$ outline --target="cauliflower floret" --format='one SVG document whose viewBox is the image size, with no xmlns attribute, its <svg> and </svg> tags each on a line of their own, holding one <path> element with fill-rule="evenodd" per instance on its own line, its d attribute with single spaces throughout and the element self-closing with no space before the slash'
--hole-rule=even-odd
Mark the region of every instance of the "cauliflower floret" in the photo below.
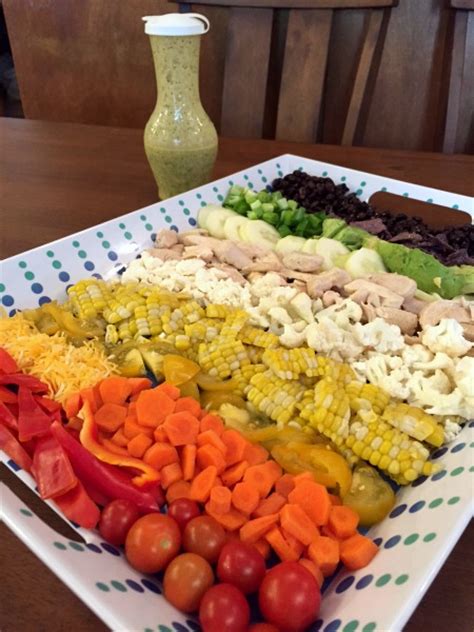
<svg viewBox="0 0 474 632">
<path fill-rule="evenodd" d="M 462 428 L 459 424 L 449 419 L 443 420 L 443 424 L 445 439 L 445 443 L 448 443 L 454 440 L 454 439 L 460 432 Z"/>
<path fill-rule="evenodd" d="M 432 393 L 430 403 L 434 403 L 434 405 L 425 408 L 428 413 L 436 415 L 460 415 L 466 418 L 471 418 L 474 414 L 474 407 L 469 407 L 464 399 L 461 390 L 456 388 L 449 394 Z"/>
<path fill-rule="evenodd" d="M 273 307 L 268 310 L 268 314 L 273 321 L 278 324 L 283 325 L 291 325 L 293 321 L 287 310 L 282 307 Z"/>
<path fill-rule="evenodd" d="M 474 345 L 474 344 L 465 339 L 463 333 L 463 329 L 459 322 L 454 319 L 443 318 L 438 325 L 426 328 L 422 333 L 421 338 L 424 345 L 434 352 L 443 352 L 452 357 L 457 357 L 465 355 Z"/>
<path fill-rule="evenodd" d="M 401 399 L 407 399 L 410 391 L 406 383 L 411 375 L 408 368 L 404 366 L 393 367 L 394 360 L 402 360 L 399 358 L 392 357 L 382 354 L 374 354 L 366 360 L 353 363 L 352 367 L 360 379 L 364 381 L 366 380 L 390 393 L 394 397 Z"/>
<path fill-rule="evenodd" d="M 282 278 L 277 273 L 273 272 L 267 272 L 265 275 L 251 283 L 251 288 L 252 294 L 258 297 L 262 298 L 270 295 L 275 288 L 282 285 Z"/>
<path fill-rule="evenodd" d="M 285 346 L 291 348 L 298 347 L 305 343 L 306 336 L 305 331 L 296 331 L 295 327 L 291 325 L 285 324 L 283 327 L 283 332 L 280 336 L 280 342 Z"/>
<path fill-rule="evenodd" d="M 332 358 L 340 361 L 352 359 L 360 356 L 363 350 L 351 334 L 338 327 L 334 322 L 324 317 L 318 322 L 308 325 L 305 331 L 307 344 L 312 348 L 320 352 L 325 353 Z"/>
<path fill-rule="evenodd" d="M 402 349 L 401 355 L 404 361 L 408 366 L 412 366 L 416 362 L 428 362 L 433 359 L 434 355 L 431 351 L 421 344 L 415 344 L 413 345 L 407 345 Z"/>
<path fill-rule="evenodd" d="M 356 338 L 359 343 L 365 347 L 370 347 L 379 352 L 384 353 L 398 351 L 404 348 L 405 342 L 400 330 L 398 326 L 389 324 L 381 318 L 377 318 L 363 326 L 360 322 L 355 324 L 353 330 Z"/>
<path fill-rule="evenodd" d="M 349 299 L 345 299 L 345 300 L 330 306 L 324 309 L 317 314 L 317 318 L 328 318 L 332 320 L 340 327 L 344 329 L 351 327 L 354 323 L 358 323 L 362 318 L 363 313 L 359 304 Z"/>
<path fill-rule="evenodd" d="M 416 371 L 411 377 L 408 382 L 408 386 L 410 390 L 408 401 L 413 404 L 425 408 L 431 405 L 441 394 L 449 394 L 452 390 L 452 385 L 447 375 L 438 369 L 432 376 L 427 377 L 420 371 Z"/>
<path fill-rule="evenodd" d="M 456 385 L 464 395 L 468 399 L 474 398 L 474 357 L 469 356 L 465 356 L 456 363 L 454 369 L 454 378 Z"/>
<path fill-rule="evenodd" d="M 423 371 L 428 372 L 444 369 L 450 371 L 452 371 L 454 367 L 453 359 L 444 353 L 440 352 L 437 352 L 432 359 L 426 362 L 414 362 L 412 366 L 414 369 Z"/>
<path fill-rule="evenodd" d="M 290 301 L 289 307 L 291 312 L 296 314 L 299 317 L 303 319 L 309 324 L 314 322 L 314 318 L 312 310 L 312 302 L 310 297 L 306 293 L 300 292 Z"/>
<path fill-rule="evenodd" d="M 188 276 L 195 275 L 198 271 L 206 267 L 206 262 L 201 259 L 197 259 L 192 259 L 178 260 L 175 266 L 176 272 L 183 275 Z"/>
</svg>

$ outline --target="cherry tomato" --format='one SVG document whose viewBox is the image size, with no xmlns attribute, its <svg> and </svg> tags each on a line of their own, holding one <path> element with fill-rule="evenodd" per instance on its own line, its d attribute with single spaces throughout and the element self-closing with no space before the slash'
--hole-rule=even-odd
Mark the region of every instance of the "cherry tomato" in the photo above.
<svg viewBox="0 0 474 632">
<path fill-rule="evenodd" d="M 226 583 L 222 583 L 212 587 L 207 591 L 202 599 L 199 611 L 199 618 L 203 632 L 246 632 L 249 624 L 250 615 L 250 611 L 248 603 L 243 593 L 233 586 Z"/>
<path fill-rule="evenodd" d="M 170 503 L 168 507 L 168 515 L 172 517 L 178 524 L 181 529 L 183 530 L 188 522 L 201 514 L 198 504 L 194 501 L 186 498 L 179 498 Z"/>
<path fill-rule="evenodd" d="M 248 632 L 280 632 L 278 628 L 272 624 L 266 623 L 255 623 L 248 628 Z"/>
<path fill-rule="evenodd" d="M 209 516 L 199 516 L 189 521 L 184 530 L 183 537 L 183 546 L 186 551 L 195 553 L 203 557 L 212 564 L 217 561 L 221 550 L 226 541 L 226 535 L 224 529 L 219 525 L 215 519 Z"/>
<path fill-rule="evenodd" d="M 343 504 L 350 507 L 359 514 L 360 524 L 364 526 L 370 526 L 381 521 L 391 510 L 395 503 L 395 495 L 392 489 L 388 483 L 382 479 L 377 470 L 368 466 L 362 466 L 357 468 L 354 472 L 352 480 L 352 485 L 349 491 L 343 498 Z"/>
<path fill-rule="evenodd" d="M 101 535 L 106 541 L 114 545 L 119 546 L 125 543 L 127 534 L 132 525 L 139 519 L 140 513 L 136 505 L 132 501 L 126 500 L 118 499 L 112 501 L 106 505 L 102 512 L 98 528 Z"/>
<path fill-rule="evenodd" d="M 288 632 L 301 632 L 316 620 L 319 611 L 321 598 L 319 588 L 314 578 L 309 571 L 296 562 L 283 562 L 269 570 L 262 582 L 259 592 L 259 605 L 263 616 L 267 621 Z"/>
<path fill-rule="evenodd" d="M 137 520 L 128 533 L 125 544 L 126 557 L 131 565 L 139 571 L 147 573 L 154 573 L 164 569 L 169 562 L 176 556 L 180 549 L 181 543 L 181 534 L 177 523 L 169 516 L 158 513 L 152 513 L 144 516 Z"/>
<path fill-rule="evenodd" d="M 163 585 L 165 597 L 170 603 L 183 612 L 190 613 L 198 610 L 202 598 L 204 594 L 214 583 L 214 575 L 210 564 L 203 558 L 193 553 L 186 553 L 177 556 L 174 560 L 172 560 L 165 571 Z"/>
<path fill-rule="evenodd" d="M 262 555 L 253 546 L 243 542 L 235 541 L 230 541 L 225 544 L 221 551 L 218 561 L 217 570 L 217 574 L 220 581 L 229 583 L 240 589 L 245 595 L 257 591 L 265 575 L 266 571 L 265 561 Z"/>
</svg>

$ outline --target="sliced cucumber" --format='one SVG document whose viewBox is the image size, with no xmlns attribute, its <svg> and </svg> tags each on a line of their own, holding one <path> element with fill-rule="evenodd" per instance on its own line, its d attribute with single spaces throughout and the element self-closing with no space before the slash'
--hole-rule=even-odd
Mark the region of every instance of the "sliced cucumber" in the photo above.
<svg viewBox="0 0 474 632">
<path fill-rule="evenodd" d="M 346 271 L 354 278 L 358 278 L 366 276 L 370 274 L 387 271 L 385 267 L 382 259 L 376 251 L 364 247 L 353 252 L 347 259 L 345 265 Z"/>
<path fill-rule="evenodd" d="M 341 256 L 348 254 L 350 252 L 345 245 L 334 239 L 322 237 L 316 240 L 315 239 L 314 254 L 321 256 L 324 260 L 322 268 L 325 270 L 329 270 L 336 266 L 336 259 Z"/>
<path fill-rule="evenodd" d="M 277 253 L 282 254 L 286 254 L 292 252 L 302 252 L 305 245 L 306 241 L 303 237 L 299 237 L 291 235 L 289 235 L 283 238 L 280 238 L 276 245 L 275 249 Z"/>
<path fill-rule="evenodd" d="M 305 239 L 305 244 L 302 250 L 303 253 L 310 254 L 316 254 L 317 242 L 318 244 L 319 238 L 313 239 L 315 238 L 311 238 L 306 240 Z"/>
<path fill-rule="evenodd" d="M 252 220 L 242 225 L 240 230 L 240 234 L 242 241 L 252 244 L 259 245 L 273 250 L 280 237 L 278 231 L 272 226 L 266 222 L 261 220 Z"/>
<path fill-rule="evenodd" d="M 219 239 L 224 239 L 225 237 L 224 226 L 226 221 L 231 217 L 240 216 L 233 211 L 219 207 L 215 207 L 206 217 L 205 221 L 207 229 L 212 236 Z"/>
<path fill-rule="evenodd" d="M 227 218 L 224 224 L 224 232 L 225 238 L 236 242 L 243 240 L 240 235 L 240 228 L 245 224 L 252 221 L 238 214 L 234 214 L 234 216 Z"/>
<path fill-rule="evenodd" d="M 203 207 L 199 209 L 197 218 L 199 227 L 208 230 L 207 225 L 208 219 L 211 214 L 215 210 L 223 209 L 217 205 L 211 204 Z"/>
</svg>

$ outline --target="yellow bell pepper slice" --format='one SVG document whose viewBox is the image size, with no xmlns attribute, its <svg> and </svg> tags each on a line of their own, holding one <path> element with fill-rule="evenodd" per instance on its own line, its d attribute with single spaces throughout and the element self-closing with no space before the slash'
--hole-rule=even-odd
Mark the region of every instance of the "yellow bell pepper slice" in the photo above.
<svg viewBox="0 0 474 632">
<path fill-rule="evenodd" d="M 174 385 L 179 386 L 194 378 L 201 370 L 198 364 L 182 356 L 172 354 L 168 354 L 163 357 L 163 370 L 165 381 Z"/>
</svg>

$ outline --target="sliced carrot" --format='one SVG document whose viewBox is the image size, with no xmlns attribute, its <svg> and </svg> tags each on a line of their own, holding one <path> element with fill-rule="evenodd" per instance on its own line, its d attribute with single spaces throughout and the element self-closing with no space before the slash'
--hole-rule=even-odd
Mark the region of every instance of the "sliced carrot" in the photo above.
<svg viewBox="0 0 474 632">
<path fill-rule="evenodd" d="M 289 494 L 288 499 L 290 503 L 296 504 L 301 506 L 316 526 L 327 524 L 329 516 L 330 510 L 332 506 L 329 499 L 329 495 L 326 488 L 318 483 L 308 480 L 303 480 L 297 483 L 294 490 Z"/>
<path fill-rule="evenodd" d="M 267 515 L 280 512 L 281 508 L 287 503 L 286 498 L 277 492 L 274 492 L 267 497 L 260 501 L 260 502 L 256 509 L 253 513 L 253 517 L 257 518 Z"/>
<path fill-rule="evenodd" d="M 168 437 L 166 432 L 162 425 L 160 426 L 159 426 L 153 430 L 153 436 L 156 442 L 159 442 L 168 443 Z"/>
<path fill-rule="evenodd" d="M 341 560 L 348 570 L 357 570 L 366 566 L 369 564 L 378 551 L 377 545 L 369 538 L 358 533 L 340 542 L 340 552 Z"/>
<path fill-rule="evenodd" d="M 314 538 L 318 536 L 318 530 L 303 508 L 299 505 L 295 504 L 287 504 L 280 510 L 280 516 L 281 526 L 299 541 L 308 546 Z"/>
<path fill-rule="evenodd" d="M 339 541 L 339 539 L 335 534 L 329 527 L 328 525 L 323 525 L 319 527 L 320 535 L 326 536 L 336 540 Z"/>
<path fill-rule="evenodd" d="M 208 444 L 212 445 L 221 451 L 225 458 L 227 450 L 225 443 L 221 440 L 219 436 L 214 430 L 211 429 L 206 431 L 199 433 L 197 437 L 197 445 L 200 446 Z"/>
<path fill-rule="evenodd" d="M 240 536 L 241 540 L 252 544 L 262 537 L 268 530 L 278 522 L 279 514 L 270 514 L 270 515 L 248 521 L 240 530 Z"/>
<path fill-rule="evenodd" d="M 243 457 L 245 449 L 249 443 L 240 433 L 232 429 L 224 431 L 221 436 L 222 440 L 227 447 L 226 460 L 228 466 L 232 465 L 243 460 Z"/>
<path fill-rule="evenodd" d="M 127 379 L 131 390 L 131 394 L 132 396 L 136 395 L 143 390 L 151 389 L 152 383 L 150 379 L 145 377 L 131 377 Z"/>
<path fill-rule="evenodd" d="M 295 475 L 293 476 L 294 484 L 295 486 L 305 481 L 313 481 L 314 483 L 315 479 L 313 473 L 309 472 L 310 471 L 306 471 Z"/>
<path fill-rule="evenodd" d="M 308 555 L 313 562 L 315 562 L 325 577 L 329 576 L 335 571 L 339 561 L 339 543 L 334 539 L 324 536 L 317 536 L 310 545 L 308 549 Z"/>
<path fill-rule="evenodd" d="M 275 482 L 273 470 L 267 467 L 267 463 L 261 463 L 263 464 L 254 465 L 247 468 L 243 478 L 244 482 L 248 482 L 257 489 L 262 498 L 267 496 L 272 488 Z"/>
<path fill-rule="evenodd" d="M 262 539 L 257 540 L 253 545 L 259 552 L 264 558 L 266 560 L 270 557 L 271 549 L 269 542 L 264 538 L 260 538 Z"/>
<path fill-rule="evenodd" d="M 298 559 L 297 553 L 291 547 L 284 537 L 281 531 L 277 526 L 273 526 L 265 535 L 265 538 L 281 561 L 297 561 Z"/>
<path fill-rule="evenodd" d="M 222 474 L 222 479 L 224 484 L 229 487 L 232 487 L 233 485 L 241 480 L 246 470 L 249 465 L 247 461 L 241 461 L 236 463 L 225 470 Z"/>
<path fill-rule="evenodd" d="M 276 482 L 275 487 L 276 492 L 277 492 L 286 498 L 288 498 L 289 493 L 293 490 L 295 486 L 294 479 L 293 475 L 289 474 L 285 474 Z"/>
<path fill-rule="evenodd" d="M 226 464 L 223 454 L 217 448 L 209 444 L 207 444 L 202 446 L 197 449 L 197 462 L 199 466 L 203 469 L 209 466 L 215 466 L 218 474 L 224 471 Z"/>
<path fill-rule="evenodd" d="M 171 384 L 164 382 L 154 389 L 155 390 L 160 393 L 164 393 L 169 397 L 174 400 L 178 400 L 180 396 L 180 392 L 179 388 Z"/>
<path fill-rule="evenodd" d="M 191 444 L 184 446 L 182 450 L 181 457 L 181 462 L 183 473 L 183 477 L 185 481 L 190 481 L 194 477 L 195 471 L 195 465 L 196 455 L 197 449 L 195 445 Z"/>
<path fill-rule="evenodd" d="M 105 438 L 101 438 L 101 442 L 104 447 L 109 451 L 117 455 L 129 457 L 129 453 L 127 449 L 116 444 L 109 439 Z"/>
<path fill-rule="evenodd" d="M 201 409 L 200 404 L 194 398 L 190 397 L 182 397 L 176 401 L 175 412 L 181 412 L 185 411 L 190 412 L 193 416 L 197 417 L 200 415 Z"/>
<path fill-rule="evenodd" d="M 269 475 L 273 480 L 273 485 L 281 478 L 282 474 L 282 469 L 280 465 L 276 461 L 272 460 L 268 460 L 266 463 L 262 464 L 266 469 Z"/>
<path fill-rule="evenodd" d="M 167 416 L 174 412 L 175 405 L 175 401 L 164 392 L 157 388 L 146 390 L 140 392 L 136 401 L 136 410 L 138 421 L 141 425 L 155 428 L 163 422 Z"/>
<path fill-rule="evenodd" d="M 139 434 L 144 434 L 150 437 L 153 437 L 153 430 L 154 429 L 139 425 L 132 416 L 128 416 L 125 420 L 123 428 L 124 435 L 129 439 L 131 439 Z"/>
<path fill-rule="evenodd" d="M 324 577 L 321 571 L 315 562 L 307 558 L 300 558 L 299 563 L 311 573 L 316 580 L 318 585 L 320 589 L 324 581 Z"/>
<path fill-rule="evenodd" d="M 199 422 L 197 418 L 186 410 L 168 415 L 163 423 L 163 427 L 167 434 L 169 440 L 172 445 L 178 446 L 195 443 L 199 430 Z"/>
<path fill-rule="evenodd" d="M 205 508 L 206 512 L 218 522 L 226 530 L 231 532 L 235 531 L 244 525 L 248 519 L 246 515 L 241 513 L 236 510 L 231 508 L 229 512 L 225 514 L 219 514 L 213 513 L 210 509 L 210 501 L 206 503 Z"/>
<path fill-rule="evenodd" d="M 179 480 L 169 486 L 166 492 L 166 499 L 168 504 L 180 498 L 188 498 L 191 484 L 187 481 Z"/>
<path fill-rule="evenodd" d="M 115 433 L 112 437 L 111 440 L 117 445 L 118 445 L 122 447 L 126 447 L 128 445 L 129 439 L 125 436 L 123 431 L 123 427 L 120 427 Z"/>
<path fill-rule="evenodd" d="M 118 376 L 109 376 L 101 381 L 98 385 L 100 396 L 104 404 L 110 403 L 114 404 L 123 405 L 132 392 L 131 386 L 128 379 L 126 377 Z"/>
<path fill-rule="evenodd" d="M 210 414 L 206 412 L 206 413 L 200 422 L 200 429 L 202 433 L 208 430 L 213 430 L 219 437 L 224 433 L 225 427 L 221 418 L 216 415 Z"/>
<path fill-rule="evenodd" d="M 260 464 L 264 463 L 268 460 L 269 456 L 269 452 L 262 446 L 258 444 L 253 444 L 249 442 L 246 446 L 244 452 L 243 459 L 248 461 L 251 466 Z"/>
<path fill-rule="evenodd" d="M 99 407 L 100 403 L 93 388 L 85 388 L 80 391 L 81 400 L 83 405 L 86 402 L 88 402 L 90 406 L 92 414 L 96 412 Z"/>
<path fill-rule="evenodd" d="M 299 539 L 295 538 L 292 534 L 285 530 L 285 528 L 280 524 L 280 529 L 287 543 L 291 547 L 295 554 L 299 559 L 305 550 L 305 546 Z"/>
<path fill-rule="evenodd" d="M 213 486 L 223 486 L 223 483 L 221 477 L 218 475 L 217 475 Z"/>
<path fill-rule="evenodd" d="M 209 507 L 211 511 L 215 514 L 224 514 L 229 512 L 231 508 L 232 492 L 228 488 L 221 485 L 222 486 L 214 486 L 211 490 L 210 494 Z"/>
<path fill-rule="evenodd" d="M 245 482 L 241 482 L 236 484 L 232 492 L 232 503 L 235 508 L 245 514 L 251 514 L 258 506 L 260 499 L 259 491 L 249 483 Z"/>
<path fill-rule="evenodd" d="M 333 494 L 329 494 L 329 497 L 331 504 L 337 506 L 342 505 L 342 501 L 340 497 Z"/>
<path fill-rule="evenodd" d="M 332 506 L 330 512 L 328 523 L 328 526 L 339 539 L 345 539 L 355 534 L 359 523 L 359 515 L 350 507 L 340 505 L 342 506 Z"/>
<path fill-rule="evenodd" d="M 158 470 L 159 470 L 168 465 L 179 461 L 179 457 L 176 448 L 175 448 L 167 443 L 155 443 L 146 451 L 143 457 L 144 462 Z"/>
<path fill-rule="evenodd" d="M 82 402 L 80 392 L 75 392 L 69 396 L 64 404 L 64 408 L 66 416 L 69 420 L 69 418 L 77 416 L 80 410 Z"/>
<path fill-rule="evenodd" d="M 149 437 L 142 433 L 137 435 L 132 439 L 128 442 L 127 448 L 130 455 L 137 458 L 142 458 L 145 453 L 150 447 L 153 443 L 153 440 Z"/>
<path fill-rule="evenodd" d="M 94 418 L 96 423 L 99 428 L 108 432 L 114 432 L 123 425 L 127 416 L 127 407 L 113 403 L 105 403 L 95 413 Z"/>
<path fill-rule="evenodd" d="M 178 462 L 164 466 L 160 471 L 160 477 L 161 486 L 166 490 L 171 484 L 175 483 L 183 478 L 181 466 Z"/>
<path fill-rule="evenodd" d="M 192 481 L 189 495 L 192 500 L 203 503 L 207 501 L 217 476 L 217 470 L 214 465 L 210 465 L 201 471 Z"/>
</svg>

